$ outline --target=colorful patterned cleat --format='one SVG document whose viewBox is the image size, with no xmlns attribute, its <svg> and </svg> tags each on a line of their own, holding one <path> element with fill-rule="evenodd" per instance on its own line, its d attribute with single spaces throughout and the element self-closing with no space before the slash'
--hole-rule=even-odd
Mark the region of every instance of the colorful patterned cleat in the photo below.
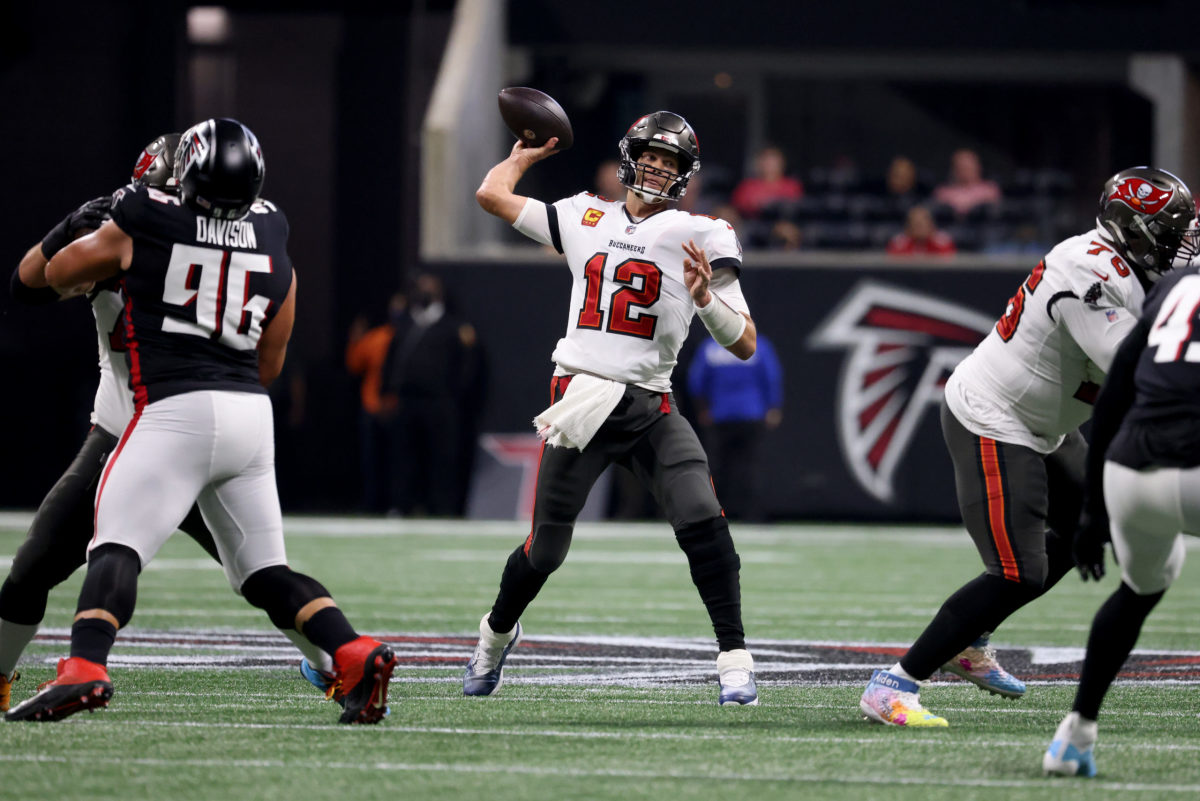
<svg viewBox="0 0 1200 801">
<path fill-rule="evenodd" d="M 12 684 L 16 682 L 20 677 L 20 673 L 14 670 L 10 677 L 0 674 L 0 712 L 7 712 L 11 704 L 11 694 Z"/>
<path fill-rule="evenodd" d="M 1046 775 L 1077 776 L 1091 778 L 1098 775 L 1093 753 L 1093 749 L 1097 736 L 1097 723 L 1081 718 L 1078 712 L 1070 712 L 1059 725 L 1052 741 L 1043 757 L 1042 766 Z"/>
<path fill-rule="evenodd" d="M 391 648 L 370 637 L 362 636 L 338 648 L 334 655 L 335 675 L 331 696 L 344 707 L 338 722 L 348 724 L 375 724 L 388 714 L 387 697 L 388 685 L 398 660 Z"/>
<path fill-rule="evenodd" d="M 509 654 L 520 642 L 523 632 L 519 621 L 511 632 L 499 633 L 492 630 L 488 622 L 489 615 L 485 614 L 480 623 L 480 637 L 474 652 L 465 669 L 463 683 L 463 694 L 467 696 L 488 696 L 499 690 L 503 681 L 503 668 Z"/>
<path fill-rule="evenodd" d="M 860 700 L 860 709 L 866 719 L 883 724 L 910 727 L 948 727 L 948 721 L 931 713 L 922 706 L 919 700 L 920 683 L 903 678 L 882 670 L 875 670 Z"/>
<path fill-rule="evenodd" d="M 5 713 L 5 719 L 9 721 L 55 721 L 60 720 L 85 709 L 90 711 L 107 706 L 113 694 L 113 686 L 104 666 L 78 657 L 62 658 L 58 661 L 56 678 L 40 685 L 38 693 Z"/>
<path fill-rule="evenodd" d="M 734 705 L 755 706 L 760 705 L 756 687 L 753 658 L 746 649 L 736 649 L 722 652 L 718 655 L 717 662 L 720 689 L 718 705 Z"/>
<path fill-rule="evenodd" d="M 985 634 L 949 662 L 944 665 L 942 669 L 969 681 L 993 694 L 1012 699 L 1021 698 L 1026 692 L 1026 685 L 1003 668 L 997 660 L 995 650 L 989 643 Z"/>
</svg>

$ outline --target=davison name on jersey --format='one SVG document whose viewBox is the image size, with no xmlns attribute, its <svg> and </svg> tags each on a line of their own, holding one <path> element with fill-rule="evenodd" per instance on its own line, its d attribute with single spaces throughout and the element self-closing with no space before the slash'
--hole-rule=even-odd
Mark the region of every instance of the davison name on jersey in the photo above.
<svg viewBox="0 0 1200 801">
<path fill-rule="evenodd" d="M 949 409 L 973 434 L 1029 447 L 1043 454 L 1056 450 L 1063 438 L 1091 417 L 1093 402 L 1119 344 L 1137 322 L 1146 295 L 1136 275 L 1095 230 L 1062 241 L 1044 257 L 1010 300 L 1005 313 L 982 343 L 956 367 L 944 390 Z"/>
<path fill-rule="evenodd" d="M 571 303 L 565 336 L 559 340 L 552 356 L 559 374 L 584 372 L 656 391 L 670 391 L 670 378 L 696 309 L 683 277 L 684 243 L 693 239 L 705 252 L 714 271 L 732 267 L 722 280 L 714 280 L 711 289 L 715 295 L 735 279 L 741 267 L 742 250 L 732 227 L 722 220 L 668 208 L 638 222 L 628 215 L 624 204 L 585 192 L 546 206 L 551 244 L 565 256 L 573 278 Z M 739 291 L 722 297 L 737 312 L 749 313 Z"/>
<path fill-rule="evenodd" d="M 133 241 L 132 263 L 121 279 L 126 303 L 126 337 L 132 387 L 139 405 L 186 391 L 222 389 L 265 392 L 259 383 L 256 346 L 263 330 L 286 298 L 292 280 L 292 266 L 285 247 L 289 230 L 285 215 L 268 201 L 258 201 L 242 221 L 217 220 L 195 213 L 175 196 L 150 187 L 129 186 L 115 193 L 111 218 Z"/>
</svg>

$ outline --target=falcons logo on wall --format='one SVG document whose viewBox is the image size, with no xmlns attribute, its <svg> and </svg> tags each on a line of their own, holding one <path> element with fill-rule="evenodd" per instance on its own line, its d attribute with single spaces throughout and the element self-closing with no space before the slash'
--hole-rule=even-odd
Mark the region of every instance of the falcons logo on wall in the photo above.
<svg viewBox="0 0 1200 801">
<path fill-rule="evenodd" d="M 954 367 L 973 350 L 993 326 L 996 319 L 939 298 L 904 288 L 869 280 L 858 283 L 809 338 L 810 348 L 849 348 L 840 376 L 836 409 L 839 440 L 844 457 L 858 483 L 875 498 L 886 503 L 894 498 L 892 478 L 924 414 L 941 401 L 944 385 Z"/>
</svg>

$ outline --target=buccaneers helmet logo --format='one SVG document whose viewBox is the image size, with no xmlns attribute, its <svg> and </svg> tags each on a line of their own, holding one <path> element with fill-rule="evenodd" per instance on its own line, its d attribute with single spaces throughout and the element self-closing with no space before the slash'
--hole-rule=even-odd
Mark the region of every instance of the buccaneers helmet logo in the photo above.
<svg viewBox="0 0 1200 801">
<path fill-rule="evenodd" d="M 872 496 L 885 503 L 894 498 L 893 476 L 926 412 L 940 402 L 946 380 L 955 367 L 991 330 L 993 318 L 942 299 L 904 288 L 869 280 L 858 283 L 810 337 L 810 345 L 817 348 L 847 348 L 850 352 L 842 367 L 836 409 L 839 440 L 844 458 L 856 480 Z"/>
<path fill-rule="evenodd" d="M 1121 180 L 1116 184 L 1114 193 L 1107 198 L 1109 202 L 1118 201 L 1122 202 L 1137 212 L 1145 214 L 1154 214 L 1161 210 L 1170 201 L 1174 194 L 1174 189 L 1160 189 L 1144 179 L 1135 177 L 1130 177 Z"/>
</svg>

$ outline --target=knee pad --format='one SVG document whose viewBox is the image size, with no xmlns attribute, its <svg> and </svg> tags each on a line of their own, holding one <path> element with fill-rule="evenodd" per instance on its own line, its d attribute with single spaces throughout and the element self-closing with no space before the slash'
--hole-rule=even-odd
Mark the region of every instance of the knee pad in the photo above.
<svg viewBox="0 0 1200 801">
<path fill-rule="evenodd" d="M 141 569 L 140 559 L 136 551 L 124 545 L 109 543 L 95 548 L 89 556 L 87 572 L 79 598 L 77 613 L 92 609 L 101 609 L 113 615 L 122 629 L 131 619 L 136 602 L 138 576 Z"/>
<path fill-rule="evenodd" d="M 295 629 L 295 619 L 298 612 L 313 599 L 331 596 L 326 588 L 313 578 L 296 572 L 283 565 L 276 565 L 259 570 L 246 579 L 240 589 L 241 594 L 252 605 L 266 611 L 273 625 L 282 630 Z"/>
<path fill-rule="evenodd" d="M 740 559 L 735 549 L 727 522 L 724 517 L 715 517 L 700 523 L 676 530 L 676 540 L 688 559 L 693 579 L 697 580 L 732 570 L 736 571 L 740 569 Z"/>
<path fill-rule="evenodd" d="M 549 574 L 555 571 L 564 562 L 570 546 L 574 525 L 568 524 L 544 523 L 538 525 L 524 550 L 531 567 L 538 572 Z"/>
</svg>

